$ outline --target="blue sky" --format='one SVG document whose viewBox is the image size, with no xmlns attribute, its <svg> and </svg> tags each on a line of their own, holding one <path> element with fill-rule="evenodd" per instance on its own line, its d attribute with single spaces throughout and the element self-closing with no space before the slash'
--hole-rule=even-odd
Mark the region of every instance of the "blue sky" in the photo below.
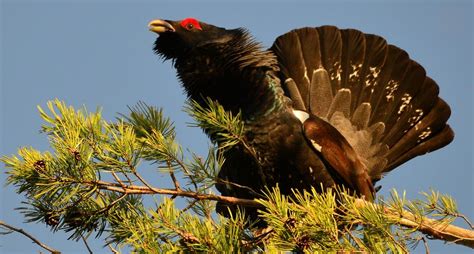
<svg viewBox="0 0 474 254">
<path fill-rule="evenodd" d="M 387 194 L 390 189 L 405 190 L 409 198 L 420 197 L 418 193 L 432 188 L 451 195 L 458 201 L 460 211 L 474 219 L 473 196 L 473 73 L 473 6 L 471 1 L 309 1 L 200 1 L 132 1 L 41 1 L 3 0 L 1 4 L 1 58 L 0 155 L 14 154 L 20 146 L 32 146 L 41 150 L 48 149 L 47 139 L 39 131 L 41 122 L 35 105 L 44 105 L 49 99 L 58 98 L 76 107 L 86 105 L 90 111 L 102 106 L 105 118 L 111 120 L 120 112 L 127 112 L 127 105 L 133 105 L 140 100 L 164 108 L 165 114 L 174 120 L 181 144 L 204 156 L 209 142 L 199 129 L 186 127 L 190 119 L 182 110 L 184 96 L 169 62 L 164 63 L 152 53 L 152 44 L 157 36 L 147 31 L 147 23 L 154 18 L 180 19 L 191 16 L 212 24 L 228 28 L 245 27 L 264 45 L 269 46 L 277 36 L 297 27 L 332 24 L 344 28 L 353 28 L 383 36 L 390 43 L 405 49 L 411 57 L 425 67 L 429 76 L 436 80 L 440 87 L 440 95 L 451 105 L 452 115 L 449 121 L 456 134 L 455 140 L 446 148 L 412 160 L 396 169 L 382 180 L 382 195 Z M 22 200 L 11 187 L 4 187 L 5 174 L 1 173 L 0 178 L 0 219 L 27 230 L 46 243 L 66 253 L 85 253 L 82 243 L 66 241 L 67 235 L 51 233 L 45 226 L 38 224 L 23 224 L 24 219 L 14 209 Z M 41 250 L 21 235 L 0 236 L 0 253 L 32 253 Z M 451 245 L 447 246 L 439 241 L 430 241 L 431 253 L 467 253 L 468 249 Z M 108 253 L 97 240 L 91 243 L 94 253 Z M 153 183 L 160 186 L 166 179 L 151 173 L 147 177 L 157 180 Z M 416 252 L 424 252 L 421 246 Z"/>
</svg>

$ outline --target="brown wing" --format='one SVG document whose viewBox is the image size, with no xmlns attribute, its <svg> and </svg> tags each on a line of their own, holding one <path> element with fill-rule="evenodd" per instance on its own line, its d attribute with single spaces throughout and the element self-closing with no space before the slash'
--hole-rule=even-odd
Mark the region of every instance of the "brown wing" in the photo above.
<svg viewBox="0 0 474 254">
<path fill-rule="evenodd" d="M 305 136 L 317 152 L 321 154 L 323 160 L 343 179 L 346 184 L 360 194 L 371 200 L 374 198 L 374 188 L 366 167 L 352 147 L 340 132 L 327 122 L 314 115 L 310 115 L 308 119 L 303 123 Z"/>
</svg>

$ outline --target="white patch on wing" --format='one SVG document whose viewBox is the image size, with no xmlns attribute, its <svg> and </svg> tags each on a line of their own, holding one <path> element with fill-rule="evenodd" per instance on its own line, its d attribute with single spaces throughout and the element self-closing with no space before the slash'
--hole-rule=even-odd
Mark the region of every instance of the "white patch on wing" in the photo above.
<svg viewBox="0 0 474 254">
<path fill-rule="evenodd" d="M 293 110 L 293 115 L 294 113 L 295 117 L 299 119 L 301 123 L 303 123 L 309 118 L 309 114 L 307 112 L 299 110 Z"/>
<path fill-rule="evenodd" d="M 310 139 L 311 142 L 315 149 L 320 152 L 322 151 L 322 146 L 314 141 L 315 140 Z"/>
</svg>

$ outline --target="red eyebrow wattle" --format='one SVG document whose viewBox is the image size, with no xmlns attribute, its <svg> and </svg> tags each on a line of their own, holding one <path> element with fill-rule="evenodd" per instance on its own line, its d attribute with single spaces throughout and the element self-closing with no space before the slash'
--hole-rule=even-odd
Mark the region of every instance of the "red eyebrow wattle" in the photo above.
<svg viewBox="0 0 474 254">
<path fill-rule="evenodd" d="M 201 30 L 202 30 L 202 28 L 197 19 L 193 18 L 187 18 L 183 20 L 182 20 L 180 24 L 182 27 L 188 29 L 185 27 L 189 24 L 192 24 L 196 29 Z"/>
</svg>

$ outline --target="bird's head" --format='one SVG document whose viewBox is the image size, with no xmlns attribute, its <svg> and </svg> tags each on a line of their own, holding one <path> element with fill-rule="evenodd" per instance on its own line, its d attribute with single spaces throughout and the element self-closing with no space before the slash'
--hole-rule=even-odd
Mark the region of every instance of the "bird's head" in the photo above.
<svg viewBox="0 0 474 254">
<path fill-rule="evenodd" d="M 155 52 L 166 60 L 172 60 L 178 76 L 189 98 L 205 104 L 203 99 L 207 97 L 218 101 L 226 109 L 236 113 L 240 111 L 249 116 L 259 113 L 268 111 L 267 107 L 273 108 L 277 90 L 274 84 L 278 82 L 275 73 L 278 69 L 276 58 L 272 52 L 263 49 L 260 43 L 256 42 L 250 34 L 244 28 L 227 29 L 204 23 L 193 18 L 187 18 L 179 21 L 174 21 L 157 19 L 149 22 L 149 30 L 158 34 L 154 48 Z M 266 103 L 270 106 L 257 107 L 255 103 Z M 271 85 L 267 77 L 273 77 Z"/>
<path fill-rule="evenodd" d="M 210 44 L 214 44 L 225 43 L 229 41 L 237 35 L 244 32 L 239 29 L 229 30 L 204 23 L 194 18 L 188 18 L 178 21 L 163 20 L 159 19 L 153 20 L 149 23 L 149 30 L 158 34 L 159 36 L 156 41 L 154 49 L 156 53 L 162 56 L 166 59 L 176 59 L 186 55 L 190 50 Z"/>
</svg>

